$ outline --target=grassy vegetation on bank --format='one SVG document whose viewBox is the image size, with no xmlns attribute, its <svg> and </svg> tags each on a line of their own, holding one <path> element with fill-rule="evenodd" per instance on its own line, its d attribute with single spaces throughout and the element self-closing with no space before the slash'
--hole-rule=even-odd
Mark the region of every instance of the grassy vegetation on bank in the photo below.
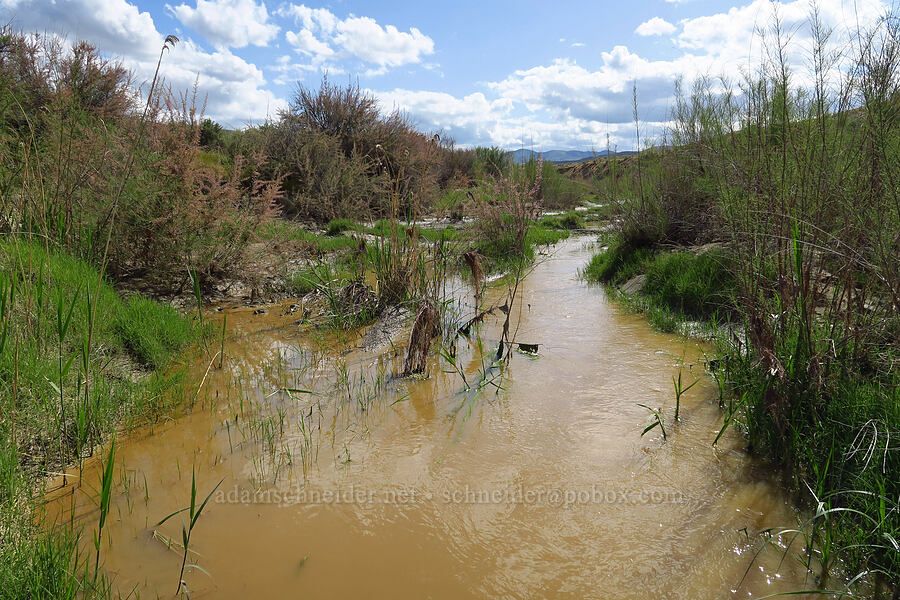
<svg viewBox="0 0 900 600">
<path fill-rule="evenodd" d="M 34 240 L 12 238 L 0 241 L 0 403 L 5 417 L 0 422 L 0 575 L 4 598 L 52 598 L 103 597 L 108 593 L 102 578 L 95 578 L 91 563 L 80 552 L 74 533 L 68 526 L 52 527 L 40 519 L 44 477 L 88 456 L 119 427 L 140 423 L 176 406 L 183 396 L 183 370 L 173 367 L 173 359 L 200 334 L 196 324 L 172 308 L 140 295 L 122 299 L 107 282 L 100 281 L 98 271 L 86 262 Z"/>
<path fill-rule="evenodd" d="M 606 251 L 594 256 L 585 269 L 583 275 L 590 281 L 605 283 L 615 286 L 621 285 L 636 277 L 643 276 L 639 291 L 641 297 L 649 302 L 648 307 L 656 311 L 662 311 L 671 316 L 670 325 L 663 328 L 672 331 L 671 323 L 677 320 L 706 320 L 721 324 L 736 317 L 737 290 L 735 280 L 732 274 L 733 264 L 721 250 L 716 248 L 678 251 L 633 247 L 616 239 Z"/>
<path fill-rule="evenodd" d="M 618 227 L 607 251 L 595 257 L 586 270 L 587 277 L 617 285 L 643 273 L 646 277 L 640 297 L 652 314 L 720 320 L 727 315 L 741 332 L 722 347 L 721 374 L 731 398 L 725 402 L 725 426 L 741 427 L 752 450 L 786 471 L 810 516 L 793 548 L 812 572 L 817 589 L 839 589 L 856 574 L 881 595 L 900 580 L 900 253 L 900 204 L 896 203 L 900 178 L 900 19 L 890 14 L 870 31 L 841 32 L 853 40 L 853 55 L 834 53 L 815 10 L 809 19 L 815 57 L 810 73 L 794 74 L 785 61 L 785 48 L 792 47 L 776 23 L 759 68 L 735 89 L 700 78 L 689 92 L 678 85 L 671 129 L 662 144 L 622 162 L 612 158 L 604 180 L 609 201 L 616 206 Z M 698 246 L 720 247 L 719 255 L 696 253 Z M 674 318 L 659 318 L 670 327 Z"/>
</svg>

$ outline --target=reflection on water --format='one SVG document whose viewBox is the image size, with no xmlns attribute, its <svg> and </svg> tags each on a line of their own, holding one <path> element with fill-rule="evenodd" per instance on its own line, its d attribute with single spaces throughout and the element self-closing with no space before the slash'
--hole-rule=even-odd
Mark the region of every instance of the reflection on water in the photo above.
<svg viewBox="0 0 900 600">
<path fill-rule="evenodd" d="M 389 343 L 374 347 L 359 336 L 334 337 L 297 324 L 298 317 L 277 309 L 260 316 L 245 308 L 229 310 L 225 368 L 211 368 L 195 410 L 175 421 L 132 434 L 118 444 L 116 487 L 103 555 L 107 571 L 125 594 L 134 589 L 141 597 L 170 596 L 182 562 L 178 516 L 154 531 L 153 523 L 190 502 L 191 469 L 196 467 L 200 498 L 222 481 L 192 534 L 189 561 L 204 569 L 188 568 L 185 579 L 193 598 L 310 597 L 462 598 L 467 597 L 744 598 L 803 588 L 802 569 L 776 551 L 764 551 L 748 571 L 761 529 L 796 522 L 792 509 L 761 468 L 745 455 L 737 436 L 727 435 L 715 449 L 711 444 L 721 422 L 714 384 L 703 374 L 701 346 L 650 330 L 642 317 L 626 314 L 576 277 L 589 255 L 579 240 L 569 240 L 535 268 L 522 286 L 517 340 L 541 344 L 539 357 L 515 353 L 507 371 L 490 385 L 467 390 L 460 375 L 444 361 L 434 360 L 428 380 L 397 380 L 404 349 Z M 67 488 L 51 505 L 57 516 L 96 529 L 97 464 L 88 464 L 81 489 Z M 474 337 L 459 342 L 457 363 L 472 384 L 486 366 Z M 649 413 L 637 403 L 664 408 L 669 436 L 664 443 L 657 429 L 641 438 Z M 673 378 L 682 369 L 685 384 L 701 379 L 682 399 L 680 423 L 673 423 Z M 488 355 L 500 336 L 498 317 L 488 317 L 478 332 Z M 198 366 L 198 381 L 209 363 Z"/>
</svg>

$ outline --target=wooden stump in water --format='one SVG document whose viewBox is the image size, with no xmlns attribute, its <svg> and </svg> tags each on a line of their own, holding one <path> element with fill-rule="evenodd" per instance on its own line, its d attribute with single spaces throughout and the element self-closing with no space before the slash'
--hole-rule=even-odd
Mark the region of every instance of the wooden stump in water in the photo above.
<svg viewBox="0 0 900 600">
<path fill-rule="evenodd" d="M 411 332 L 407 356 L 405 362 L 403 376 L 425 373 L 427 365 L 428 353 L 432 340 L 440 331 L 437 311 L 432 303 L 426 300 L 422 305 L 417 315 Z"/>
</svg>

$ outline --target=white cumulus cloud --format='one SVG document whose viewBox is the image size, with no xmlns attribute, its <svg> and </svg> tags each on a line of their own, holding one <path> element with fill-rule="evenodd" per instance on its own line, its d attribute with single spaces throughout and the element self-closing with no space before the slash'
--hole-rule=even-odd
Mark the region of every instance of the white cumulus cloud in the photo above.
<svg viewBox="0 0 900 600">
<path fill-rule="evenodd" d="M 374 18 L 352 16 L 341 19 L 326 8 L 311 8 L 304 5 L 291 4 L 282 7 L 276 12 L 279 16 L 291 18 L 302 28 L 297 31 L 287 31 L 285 38 L 299 53 L 309 57 L 313 65 L 334 72 L 339 61 L 355 58 L 368 66 L 363 74 L 370 76 L 385 74 L 390 68 L 421 63 L 424 57 L 434 52 L 434 41 L 415 27 L 403 32 L 393 25 L 381 25 Z"/>
<path fill-rule="evenodd" d="M 335 42 L 353 55 L 367 62 L 391 67 L 420 62 L 423 56 L 432 54 L 434 50 L 433 40 L 413 27 L 407 32 L 400 31 L 393 25 L 381 26 L 373 19 L 366 17 L 352 17 L 338 23 Z"/>
<path fill-rule="evenodd" d="M 280 29 L 277 25 L 269 23 L 269 15 L 264 3 L 257 3 L 253 0 L 197 0 L 195 9 L 184 3 L 174 7 L 166 6 L 183 24 L 196 30 L 215 46 L 240 48 L 248 45 L 265 46 L 277 35 Z"/>
<path fill-rule="evenodd" d="M 649 20 L 640 24 L 635 30 L 635 33 L 642 36 L 656 36 L 667 35 L 675 32 L 677 28 L 671 23 L 659 17 L 654 17 Z"/>
<path fill-rule="evenodd" d="M 298 51 L 312 57 L 317 62 L 321 62 L 335 56 L 335 52 L 327 43 L 320 41 L 309 29 L 303 29 L 297 32 L 288 31 L 286 34 L 287 41 Z"/>
<path fill-rule="evenodd" d="M 135 6 L 124 0 L 0 0 L 0 5 L 3 9 L 0 18 L 23 30 L 53 33 L 72 40 L 86 40 L 95 44 L 104 52 L 112 54 L 149 57 L 159 52 L 163 39 L 156 30 L 152 17 L 148 12 L 142 12 Z"/>
</svg>

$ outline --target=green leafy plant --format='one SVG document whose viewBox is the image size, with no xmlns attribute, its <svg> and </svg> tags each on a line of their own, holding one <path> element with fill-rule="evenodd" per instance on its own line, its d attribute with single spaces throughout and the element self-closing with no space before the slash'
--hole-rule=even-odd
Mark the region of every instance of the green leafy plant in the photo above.
<svg viewBox="0 0 900 600">
<path fill-rule="evenodd" d="M 110 448 L 104 465 L 101 483 L 99 509 L 100 514 L 97 531 L 94 540 L 95 552 L 94 579 L 96 580 L 97 574 L 99 570 L 99 561 L 100 557 L 103 531 L 109 513 L 112 485 L 114 475 L 115 455 L 115 438 L 110 442 Z"/>
<path fill-rule="evenodd" d="M 683 387 L 682 380 L 682 372 L 680 369 L 677 378 L 673 377 L 673 385 L 675 390 L 676 404 L 674 417 L 677 422 L 679 420 L 680 402 L 682 395 L 696 385 L 700 380 L 696 380 L 686 387 Z"/>
<path fill-rule="evenodd" d="M 641 434 L 642 437 L 655 428 L 659 427 L 665 440 L 667 439 L 667 435 L 664 424 L 662 410 L 661 408 L 653 408 L 644 404 L 638 403 L 637 405 L 649 411 L 653 421 L 647 426 L 644 429 Z"/>
<path fill-rule="evenodd" d="M 186 566 L 191 566 L 199 569 L 198 565 L 187 565 L 186 561 L 189 551 L 191 535 L 201 515 L 203 510 L 212 496 L 224 480 L 220 480 L 198 507 L 197 502 L 196 472 L 192 469 L 191 497 L 189 506 L 178 510 L 165 517 L 154 525 L 154 529 L 159 527 L 173 517 L 185 512 L 187 512 L 189 517 L 187 525 L 182 521 L 182 533 L 183 559 L 177 582 L 176 594 L 181 590 L 184 573 Z"/>
</svg>

